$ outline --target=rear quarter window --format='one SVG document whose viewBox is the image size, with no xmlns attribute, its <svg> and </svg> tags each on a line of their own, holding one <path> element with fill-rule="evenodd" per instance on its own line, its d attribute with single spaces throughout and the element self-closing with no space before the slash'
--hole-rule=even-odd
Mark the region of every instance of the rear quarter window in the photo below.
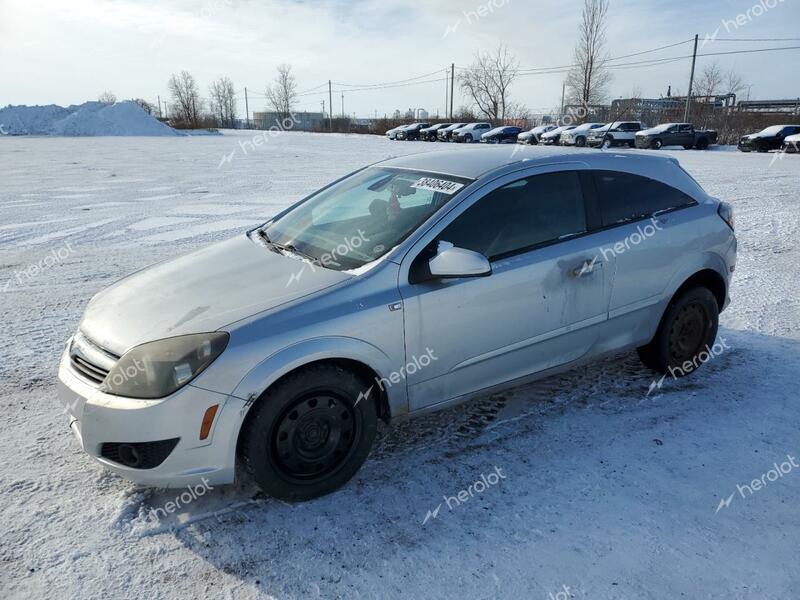
<svg viewBox="0 0 800 600">
<path fill-rule="evenodd" d="M 697 202 L 687 194 L 671 186 L 643 176 L 613 171 L 597 171 L 593 173 L 603 227 L 649 217 L 656 213 L 695 205 Z"/>
</svg>

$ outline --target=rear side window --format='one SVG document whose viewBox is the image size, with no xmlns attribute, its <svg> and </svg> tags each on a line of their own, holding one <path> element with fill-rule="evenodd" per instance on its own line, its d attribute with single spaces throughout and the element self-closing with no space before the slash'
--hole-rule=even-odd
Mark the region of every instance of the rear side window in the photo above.
<svg viewBox="0 0 800 600">
<path fill-rule="evenodd" d="M 646 177 L 614 171 L 595 171 L 594 175 L 602 222 L 606 226 L 649 217 L 655 213 L 695 205 L 696 201 L 686 194 L 670 186 Z"/>
<path fill-rule="evenodd" d="M 586 231 L 586 216 L 581 184 L 578 174 L 574 172 L 558 172 L 526 178 L 512 183 L 490 193 L 471 206 L 442 232 L 438 239 L 450 242 L 459 247 L 473 250 L 493 259 Z"/>
</svg>

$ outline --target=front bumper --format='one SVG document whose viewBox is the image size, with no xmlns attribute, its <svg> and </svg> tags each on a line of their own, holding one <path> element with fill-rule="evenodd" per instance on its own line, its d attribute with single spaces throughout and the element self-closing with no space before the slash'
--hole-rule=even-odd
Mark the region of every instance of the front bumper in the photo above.
<svg viewBox="0 0 800 600">
<path fill-rule="evenodd" d="M 100 392 L 96 386 L 79 376 L 70 365 L 69 352 L 65 351 L 60 362 L 58 378 L 58 399 L 68 418 L 68 424 L 78 443 L 87 454 L 108 469 L 127 479 L 140 484 L 158 487 L 181 487 L 206 482 L 212 484 L 225 484 L 234 482 L 237 435 L 246 403 L 238 398 L 199 388 L 189 384 L 166 398 L 158 400 L 142 400 L 119 397 Z M 146 469 L 129 467 L 104 457 L 100 451 L 104 443 L 133 443 L 166 440 L 180 438 L 176 446 L 158 466 Z M 215 404 L 219 406 L 207 440 L 200 440 L 200 426 L 206 410 Z"/>
<path fill-rule="evenodd" d="M 636 136 L 635 141 L 635 147 L 641 149 L 649 149 L 654 138 Z"/>
</svg>

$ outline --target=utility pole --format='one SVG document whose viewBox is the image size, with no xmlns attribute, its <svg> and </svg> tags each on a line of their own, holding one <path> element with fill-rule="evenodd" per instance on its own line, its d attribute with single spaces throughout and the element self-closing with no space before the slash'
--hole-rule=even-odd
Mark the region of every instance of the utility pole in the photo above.
<svg viewBox="0 0 800 600">
<path fill-rule="evenodd" d="M 160 99 L 160 95 L 157 95 L 158 103 L 158 110 L 159 118 L 162 118 L 161 103 Z"/>
<path fill-rule="evenodd" d="M 244 91 L 245 95 L 246 113 L 246 119 L 245 128 L 249 130 L 249 109 L 248 96 L 247 89 L 245 86 Z"/>
<path fill-rule="evenodd" d="M 565 105 L 565 92 L 566 82 L 563 82 L 562 85 L 561 110 L 560 108 L 560 118 L 563 118 Z"/>
<path fill-rule="evenodd" d="M 688 92 L 686 99 L 685 109 L 684 116 L 684 122 L 689 122 L 690 110 L 690 104 L 692 92 L 696 61 L 698 43 L 699 35 L 696 34 L 694 41 L 694 49 L 691 70 Z"/>
<path fill-rule="evenodd" d="M 344 94 L 342 91 L 341 97 L 342 115 L 343 118 L 345 118 L 346 112 L 345 114 L 344 105 Z"/>
<path fill-rule="evenodd" d="M 331 133 L 333 132 L 332 121 L 332 95 L 331 80 L 329 80 L 329 104 L 330 108 L 329 117 L 329 129 Z"/>
<path fill-rule="evenodd" d="M 445 83 L 446 81 L 445 89 L 446 93 L 445 100 L 445 106 L 444 115 L 445 119 L 447 118 L 449 98 L 449 70 L 445 68 Z"/>
<path fill-rule="evenodd" d="M 450 90 L 450 118 L 452 121 L 453 115 L 453 103 L 454 81 L 454 63 L 451 63 L 451 67 Z"/>
</svg>

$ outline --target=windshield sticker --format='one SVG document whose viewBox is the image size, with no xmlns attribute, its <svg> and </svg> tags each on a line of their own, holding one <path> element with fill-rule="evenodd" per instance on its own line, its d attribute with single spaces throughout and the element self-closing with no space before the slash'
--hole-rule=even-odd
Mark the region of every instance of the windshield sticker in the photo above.
<svg viewBox="0 0 800 600">
<path fill-rule="evenodd" d="M 413 188 L 429 190 L 446 194 L 451 195 L 455 193 L 465 186 L 463 184 L 441 179 L 427 177 L 423 177 L 411 185 Z"/>
</svg>

